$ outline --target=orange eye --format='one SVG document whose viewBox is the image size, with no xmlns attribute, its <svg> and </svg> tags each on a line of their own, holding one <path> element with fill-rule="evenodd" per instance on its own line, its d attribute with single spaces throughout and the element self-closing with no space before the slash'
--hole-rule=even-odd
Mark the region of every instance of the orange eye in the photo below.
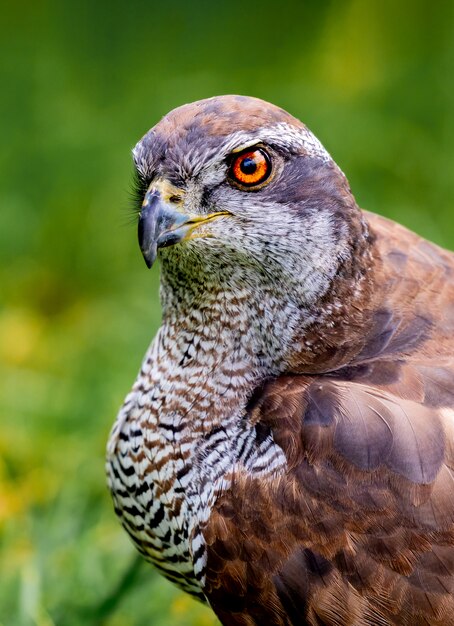
<svg viewBox="0 0 454 626">
<path fill-rule="evenodd" d="M 236 182 L 244 186 L 255 186 L 265 181 L 269 176 L 271 172 L 271 163 L 270 158 L 266 152 L 260 148 L 246 151 L 235 157 L 231 165 L 230 174 L 231 178 Z"/>
</svg>

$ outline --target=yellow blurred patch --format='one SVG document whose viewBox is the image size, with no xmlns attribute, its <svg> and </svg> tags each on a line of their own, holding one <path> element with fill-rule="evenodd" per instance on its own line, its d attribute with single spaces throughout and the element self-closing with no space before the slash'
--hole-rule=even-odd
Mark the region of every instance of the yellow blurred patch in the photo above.
<svg viewBox="0 0 454 626">
<path fill-rule="evenodd" d="M 43 319 L 31 311 L 24 309 L 7 309 L 0 317 L 0 359 L 6 363 L 12 365 L 22 365 L 29 359 L 39 340 L 43 329 Z"/>
<path fill-rule="evenodd" d="M 187 595 L 180 595 L 175 598 L 172 604 L 171 609 L 171 613 L 176 616 L 181 615 L 188 613 L 190 609 L 193 604 L 193 600 Z"/>
<path fill-rule="evenodd" d="M 171 614 L 177 618 L 185 615 L 191 618 L 194 626 L 214 626 L 219 625 L 219 623 L 211 609 L 202 605 L 186 594 L 181 594 L 176 597 L 171 606 Z"/>
<path fill-rule="evenodd" d="M 7 519 L 16 515 L 23 509 L 23 502 L 20 496 L 16 490 L 12 485 L 1 484 L 0 487 L 0 524 Z"/>
<path fill-rule="evenodd" d="M 337 97 L 350 99 L 361 93 L 376 89 L 384 79 L 383 44 L 382 39 L 383 35 L 376 3 L 365 3 L 361 0 L 353 0 L 348 3 L 342 3 L 329 14 L 320 43 L 318 74 L 320 82 L 324 85 L 330 85 L 335 91 Z"/>
<path fill-rule="evenodd" d="M 54 473 L 45 468 L 35 468 L 28 472 L 17 480 L 11 480 L 0 458 L 0 524 L 11 518 L 16 517 L 31 507 L 37 504 L 44 504 L 53 498 L 58 488 L 58 479 Z"/>
</svg>

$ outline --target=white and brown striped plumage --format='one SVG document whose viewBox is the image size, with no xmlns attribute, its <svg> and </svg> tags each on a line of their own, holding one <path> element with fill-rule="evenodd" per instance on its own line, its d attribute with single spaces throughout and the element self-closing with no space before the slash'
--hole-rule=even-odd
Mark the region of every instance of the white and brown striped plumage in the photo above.
<svg viewBox="0 0 454 626">
<path fill-rule="evenodd" d="M 210 603 L 224 625 L 454 625 L 454 256 L 390 221 L 359 210 L 341 171 L 307 128 L 283 110 L 256 99 L 232 96 L 209 99 L 174 110 L 146 135 L 133 150 L 141 188 L 139 238 L 148 265 L 160 254 L 163 323 L 144 359 L 139 376 L 118 417 L 109 442 L 107 470 L 116 511 L 141 553 L 184 590 Z M 272 172 L 259 186 L 243 187 L 232 178 L 232 159 L 250 149 L 265 150 Z"/>
</svg>

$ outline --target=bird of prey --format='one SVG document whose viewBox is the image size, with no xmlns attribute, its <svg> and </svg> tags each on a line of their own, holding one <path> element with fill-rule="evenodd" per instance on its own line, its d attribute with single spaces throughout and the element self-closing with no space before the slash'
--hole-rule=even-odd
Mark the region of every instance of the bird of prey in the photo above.
<svg viewBox="0 0 454 626">
<path fill-rule="evenodd" d="M 429 626 L 454 625 L 454 256 L 394 222 L 359 209 L 343 173 L 310 130 L 283 109 L 254 98 L 224 95 L 186 105 L 170 112 L 139 141 L 133 152 L 138 183 L 138 227 L 140 247 L 148 267 L 159 257 L 161 268 L 162 325 L 147 352 L 134 385 L 118 415 L 108 446 L 107 472 L 116 512 L 141 554 L 178 587 L 209 604 L 223 625 L 232 626 Z"/>
</svg>

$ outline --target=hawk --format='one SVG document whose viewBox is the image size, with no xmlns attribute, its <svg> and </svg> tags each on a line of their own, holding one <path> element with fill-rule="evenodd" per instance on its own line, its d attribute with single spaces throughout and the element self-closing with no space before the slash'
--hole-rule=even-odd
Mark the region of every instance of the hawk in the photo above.
<svg viewBox="0 0 454 626">
<path fill-rule="evenodd" d="M 222 623 L 228 626 L 321 626 L 454 625 L 454 256 L 395 223 L 358 207 L 343 173 L 309 129 L 284 110 L 255 98 L 223 95 L 174 109 L 141 139 L 133 151 L 138 183 L 138 228 L 140 248 L 148 266 L 160 257 L 162 324 L 147 352 L 136 381 L 117 417 L 108 445 L 107 473 L 115 510 L 140 553 L 174 584 L 210 605 Z"/>
</svg>

